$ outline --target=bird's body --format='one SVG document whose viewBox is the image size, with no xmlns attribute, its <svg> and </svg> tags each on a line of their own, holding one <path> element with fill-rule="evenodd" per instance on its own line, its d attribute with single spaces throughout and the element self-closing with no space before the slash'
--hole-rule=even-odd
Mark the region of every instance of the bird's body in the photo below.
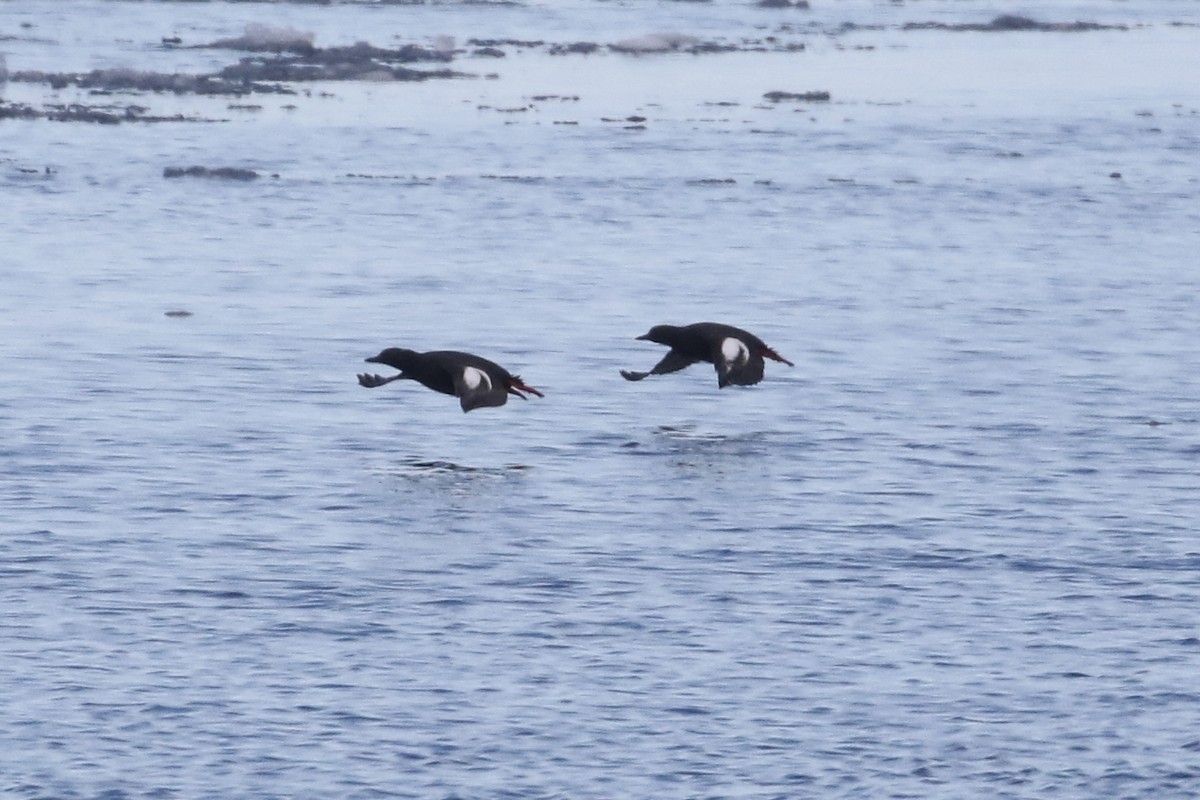
<svg viewBox="0 0 1200 800">
<path fill-rule="evenodd" d="M 385 364 L 400 370 L 400 374 L 386 378 L 370 374 L 358 374 L 359 385 L 368 388 L 375 388 L 399 379 L 412 379 L 435 391 L 458 397 L 464 413 L 482 407 L 505 405 L 509 393 L 527 400 L 526 392 L 543 398 L 540 391 L 523 383 L 520 378 L 490 360 L 468 353 L 456 351 L 436 351 L 421 353 L 401 348 L 388 348 L 376 356 L 367 358 L 365 362 Z"/>
<path fill-rule="evenodd" d="M 636 339 L 651 341 L 668 346 L 670 350 L 664 358 L 648 372 L 621 371 L 622 376 L 631 381 L 639 381 L 651 375 L 667 374 L 681 370 L 697 362 L 714 363 L 720 388 L 730 385 L 754 385 L 762 380 L 764 373 L 764 357 L 794 366 L 755 335 L 736 327 L 719 323 L 703 322 L 684 326 L 658 325 Z"/>
</svg>

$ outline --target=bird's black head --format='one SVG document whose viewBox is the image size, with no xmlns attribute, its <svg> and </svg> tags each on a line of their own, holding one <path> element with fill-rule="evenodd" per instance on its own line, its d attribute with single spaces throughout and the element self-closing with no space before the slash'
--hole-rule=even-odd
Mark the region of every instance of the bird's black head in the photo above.
<svg viewBox="0 0 1200 800">
<path fill-rule="evenodd" d="M 374 357 L 365 358 L 365 362 L 384 364 L 399 370 L 404 371 L 407 367 L 413 363 L 418 354 L 411 350 L 393 347 L 384 350 Z"/>
<path fill-rule="evenodd" d="M 636 337 L 636 340 L 644 340 L 662 344 L 669 345 L 674 337 L 674 333 L 679 329 L 675 326 L 667 325 L 656 325 L 649 330 L 646 334 Z"/>
</svg>

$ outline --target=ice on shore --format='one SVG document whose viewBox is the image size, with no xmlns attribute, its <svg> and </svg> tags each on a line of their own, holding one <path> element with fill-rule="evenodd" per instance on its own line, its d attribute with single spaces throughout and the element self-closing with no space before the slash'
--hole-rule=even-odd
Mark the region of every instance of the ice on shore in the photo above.
<svg viewBox="0 0 1200 800">
<path fill-rule="evenodd" d="M 679 33 L 665 32 L 651 34 L 622 40 L 611 44 L 610 48 L 614 51 L 628 53 L 656 53 L 671 52 L 699 44 L 699 38 Z"/>
<path fill-rule="evenodd" d="M 288 51 L 293 52 L 308 52 L 314 48 L 315 34 L 287 26 L 277 27 L 259 23 L 247 23 L 242 36 L 213 42 L 207 47 L 244 50 L 255 52 L 263 51 L 276 52 Z"/>
</svg>

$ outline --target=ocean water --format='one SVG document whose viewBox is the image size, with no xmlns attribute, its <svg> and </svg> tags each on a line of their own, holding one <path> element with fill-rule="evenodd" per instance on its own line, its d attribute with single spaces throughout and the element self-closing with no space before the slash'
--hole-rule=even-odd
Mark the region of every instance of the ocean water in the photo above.
<svg viewBox="0 0 1200 800">
<path fill-rule="evenodd" d="M 0 796 L 19 798 L 725 798 L 1200 797 L 1200 413 L 1200 81 L 1200 2 L 1028 3 L 1006 10 L 1046 22 L 1092 21 L 1119 29 L 993 32 L 905 27 L 906 23 L 985 24 L 999 13 L 985 2 L 817 3 L 808 11 L 727 2 L 553 2 L 404 5 L 39 1 L 0 3 L 7 104 L 137 106 L 197 121 L 94 123 L 0 118 Z M 385 48 L 455 36 L 454 69 L 473 76 L 417 82 L 336 81 L 238 98 L 56 88 L 17 74 L 119 68 L 165 73 L 214 72 L 245 54 L 190 46 L 241 35 L 249 23 L 313 33 L 320 48 L 364 40 Z M 405 382 L 365 391 L 353 377 L 384 346 L 470 350 L 500 362 L 547 396 L 463 415 L 453 399 Z M 617 370 L 650 368 L 663 350 L 633 338 L 654 324 L 711 319 L 750 328 L 797 365 L 770 364 L 759 387 L 720 390 L 709 366 L 628 384 Z M 609 43 L 669 31 L 733 46 L 734 52 L 551 55 L 550 44 Z M 255 169 L 254 181 L 163 177 L 167 167 Z M 828 102 L 765 101 L 769 91 L 830 91 Z M 469 39 L 538 42 L 478 56 Z"/>
</svg>

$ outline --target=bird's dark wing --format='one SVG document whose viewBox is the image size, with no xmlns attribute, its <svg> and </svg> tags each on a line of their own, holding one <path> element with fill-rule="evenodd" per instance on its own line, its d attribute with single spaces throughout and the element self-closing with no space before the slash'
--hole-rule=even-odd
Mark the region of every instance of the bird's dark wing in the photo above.
<svg viewBox="0 0 1200 800">
<path fill-rule="evenodd" d="M 507 387 L 487 370 L 480 367 L 465 365 L 454 370 L 453 375 L 455 393 L 460 399 L 460 404 L 464 412 L 468 412 L 476 408 L 506 405 L 507 399 Z"/>
<path fill-rule="evenodd" d="M 743 340 L 749 336 L 728 335 L 713 344 L 713 361 L 718 377 L 719 388 L 723 388 L 728 385 L 755 385 L 763 379 L 764 371 L 764 362 L 755 345 L 758 341 L 748 342 Z"/>
<path fill-rule="evenodd" d="M 628 380 L 633 381 L 641 380 L 650 375 L 658 375 L 672 373 L 684 369 L 697 361 L 697 360 L 683 355 L 674 350 L 670 350 L 665 357 L 648 372 L 637 372 L 626 370 L 621 370 L 622 376 Z"/>
<path fill-rule="evenodd" d="M 764 378 L 764 361 L 762 357 L 757 355 L 750 355 L 744 361 L 736 362 L 717 361 L 716 368 L 720 388 L 731 384 L 747 386 L 759 383 Z"/>
</svg>

